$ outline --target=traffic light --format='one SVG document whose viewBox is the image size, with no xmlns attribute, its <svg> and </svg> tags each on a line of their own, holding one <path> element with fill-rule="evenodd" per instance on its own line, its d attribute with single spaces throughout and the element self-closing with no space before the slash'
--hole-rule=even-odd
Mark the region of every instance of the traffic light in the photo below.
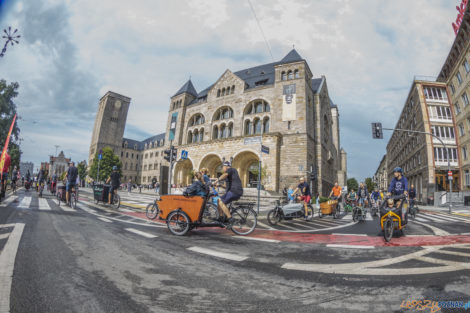
<svg viewBox="0 0 470 313">
<path fill-rule="evenodd" d="M 164 159 L 168 161 L 169 163 L 170 161 L 171 151 L 170 149 L 166 149 L 165 151 L 164 149 L 164 155 L 165 153 Z"/>
<path fill-rule="evenodd" d="M 372 123 L 372 135 L 374 139 L 383 139 L 382 124 L 380 123 Z"/>
<path fill-rule="evenodd" d="M 172 160 L 175 161 L 176 161 L 177 157 L 177 149 L 172 146 L 171 148 L 172 154 Z"/>
<path fill-rule="evenodd" d="M 316 172 L 316 167 L 314 167 L 316 166 L 312 167 L 310 174 L 310 181 L 316 180 L 317 173 Z"/>
</svg>

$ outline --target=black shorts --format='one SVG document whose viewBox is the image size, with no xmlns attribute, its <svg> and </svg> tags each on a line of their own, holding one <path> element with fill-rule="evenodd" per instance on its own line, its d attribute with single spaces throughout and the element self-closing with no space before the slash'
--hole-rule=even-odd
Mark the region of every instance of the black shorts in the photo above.
<svg viewBox="0 0 470 313">
<path fill-rule="evenodd" d="M 119 186 L 111 186 L 109 190 L 109 193 L 113 193 L 114 191 L 119 189 Z"/>
</svg>

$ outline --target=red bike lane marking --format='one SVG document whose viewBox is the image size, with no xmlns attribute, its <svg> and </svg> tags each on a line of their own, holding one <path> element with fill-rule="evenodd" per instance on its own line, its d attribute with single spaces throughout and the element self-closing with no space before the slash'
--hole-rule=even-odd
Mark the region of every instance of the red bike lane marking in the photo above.
<svg viewBox="0 0 470 313">
<path fill-rule="evenodd" d="M 442 245 L 465 244 L 470 244 L 470 235 L 427 236 L 409 236 L 395 237 L 388 243 L 380 236 L 342 235 L 324 234 L 296 233 L 273 230 L 264 230 L 256 229 L 249 237 L 264 239 L 272 239 L 285 242 L 319 244 L 331 244 L 373 246 L 379 246 L 383 247 L 392 246 L 429 246 Z M 145 213 L 141 212 L 119 212 L 122 214 L 136 217 L 160 224 L 166 224 L 166 222 L 161 220 L 151 220 L 147 218 Z M 228 236 L 233 234 L 222 228 L 214 227 L 202 228 L 193 230 L 194 231 L 200 231 L 220 233 L 226 233 Z"/>
</svg>

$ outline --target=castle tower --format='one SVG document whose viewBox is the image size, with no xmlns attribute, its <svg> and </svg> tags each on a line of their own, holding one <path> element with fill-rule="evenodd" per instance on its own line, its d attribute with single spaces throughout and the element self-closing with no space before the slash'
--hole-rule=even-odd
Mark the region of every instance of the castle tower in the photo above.
<svg viewBox="0 0 470 313">
<path fill-rule="evenodd" d="M 108 146 L 113 149 L 114 153 L 119 155 L 122 147 L 122 142 L 127 116 L 131 98 L 109 91 L 100 99 L 98 110 L 95 121 L 91 142 L 89 153 L 89 167 L 92 163 L 96 152 L 104 147 Z"/>
<path fill-rule="evenodd" d="M 170 141 L 173 141 L 173 145 L 177 146 L 182 144 L 183 135 L 185 125 L 183 125 L 185 118 L 185 114 L 186 106 L 194 100 L 197 96 L 197 92 L 192 83 L 189 79 L 176 93 L 175 95 L 171 97 L 171 100 L 167 125 L 166 131 L 167 137 L 165 142 L 170 143 Z"/>
</svg>

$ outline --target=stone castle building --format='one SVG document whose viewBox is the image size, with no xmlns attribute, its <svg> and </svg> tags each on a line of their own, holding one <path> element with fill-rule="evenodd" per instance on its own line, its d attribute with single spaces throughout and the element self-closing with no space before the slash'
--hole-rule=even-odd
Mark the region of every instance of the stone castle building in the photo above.
<svg viewBox="0 0 470 313">
<path fill-rule="evenodd" d="M 173 183 L 186 185 L 191 182 L 193 170 L 208 168 L 211 176 L 216 177 L 221 174 L 221 165 L 224 160 L 232 162 L 232 166 L 238 170 L 244 187 L 256 187 L 258 163 L 261 158 L 264 176 L 262 183 L 266 190 L 278 191 L 287 186 L 297 184 L 299 177 L 306 176 L 313 170 L 317 176 L 312 185 L 314 193 L 327 194 L 336 180 L 343 186 L 346 182 L 346 152 L 340 148 L 339 113 L 338 108 L 330 99 L 325 76 L 314 78 L 307 62 L 293 49 L 282 60 L 234 72 L 227 70 L 212 85 L 198 93 L 191 81 L 186 82 L 170 99 L 166 132 L 140 141 L 123 137 L 130 98 L 111 92 L 101 98 L 91 142 L 89 164 L 98 150 L 107 145 L 120 155 L 123 166 L 123 179 L 145 184 L 158 180 L 164 184 L 169 170 L 168 163 L 163 157 L 163 151 L 174 145 L 178 150 L 178 160 L 171 172 Z M 180 160 L 181 150 L 188 150 L 188 159 Z M 269 154 L 259 152 L 261 144 L 269 148 Z"/>
</svg>

